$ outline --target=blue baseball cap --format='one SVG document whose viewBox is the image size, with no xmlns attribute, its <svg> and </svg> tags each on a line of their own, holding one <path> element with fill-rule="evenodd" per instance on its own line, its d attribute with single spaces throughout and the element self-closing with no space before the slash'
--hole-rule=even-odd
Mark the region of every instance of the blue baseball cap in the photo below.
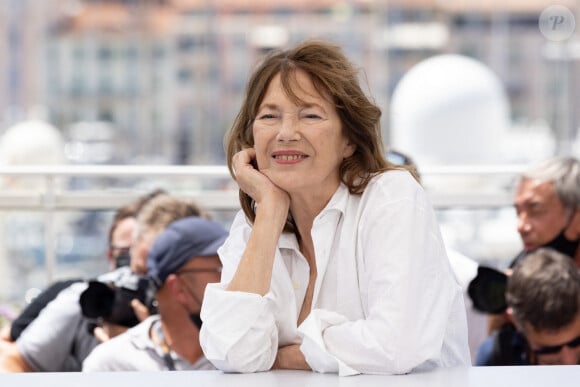
<svg viewBox="0 0 580 387">
<path fill-rule="evenodd" d="M 228 233 L 219 223 L 199 217 L 194 216 L 181 219 L 170 224 L 155 240 L 148 254 L 148 274 L 157 288 L 161 287 L 169 275 L 174 273 L 193 257 L 213 256 L 217 255 L 217 250 L 224 242 L 228 235 Z"/>
</svg>

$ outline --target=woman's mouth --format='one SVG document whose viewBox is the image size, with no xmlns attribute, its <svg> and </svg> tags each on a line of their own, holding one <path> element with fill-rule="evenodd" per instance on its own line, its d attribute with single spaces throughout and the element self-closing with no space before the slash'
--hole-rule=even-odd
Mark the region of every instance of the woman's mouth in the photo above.
<svg viewBox="0 0 580 387">
<path fill-rule="evenodd" d="M 274 155 L 273 158 L 277 160 L 286 161 L 294 161 L 306 158 L 307 157 L 306 155 L 292 154 L 291 155 L 287 154 L 281 154 L 277 155 Z"/>
</svg>

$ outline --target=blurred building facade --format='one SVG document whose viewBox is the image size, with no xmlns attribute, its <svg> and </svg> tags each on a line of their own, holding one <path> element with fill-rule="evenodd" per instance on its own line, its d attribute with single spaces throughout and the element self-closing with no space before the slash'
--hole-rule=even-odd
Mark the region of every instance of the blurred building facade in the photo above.
<svg viewBox="0 0 580 387">
<path fill-rule="evenodd" d="M 511 106 L 511 120 L 532 130 L 534 124 L 547 125 L 566 141 L 575 136 L 580 120 L 578 105 L 580 85 L 578 53 L 573 39 L 560 45 L 548 41 L 538 30 L 538 15 L 553 2 L 546 0 L 478 1 L 444 2 L 433 0 L 268 1 L 200 0 L 8 0 L 0 2 L 0 39 L 0 55 L 8 60 L 0 61 L 0 118 L 3 130 L 42 108 L 47 120 L 62 130 L 65 138 L 70 137 L 69 128 L 82 121 L 109 122 L 115 127 L 114 151 L 107 163 L 210 164 L 224 162 L 223 136 L 237 112 L 248 73 L 263 54 L 272 48 L 310 38 L 330 39 L 342 45 L 349 56 L 362 67 L 373 96 L 384 111 L 383 127 L 386 143 L 389 138 L 389 103 L 393 90 L 406 71 L 421 60 L 437 54 L 454 53 L 470 56 L 487 64 L 505 84 Z M 559 2 L 578 15 L 580 11 L 576 0 Z"/>
</svg>

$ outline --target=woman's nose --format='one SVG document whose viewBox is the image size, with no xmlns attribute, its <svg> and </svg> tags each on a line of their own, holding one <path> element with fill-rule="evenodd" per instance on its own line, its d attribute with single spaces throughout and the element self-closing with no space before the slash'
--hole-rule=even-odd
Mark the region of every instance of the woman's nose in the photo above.
<svg viewBox="0 0 580 387">
<path fill-rule="evenodd" d="M 296 141 L 300 139 L 300 136 L 297 124 L 297 122 L 293 117 L 283 116 L 280 124 L 280 128 L 277 137 L 278 141 L 282 142 L 291 141 Z"/>
</svg>

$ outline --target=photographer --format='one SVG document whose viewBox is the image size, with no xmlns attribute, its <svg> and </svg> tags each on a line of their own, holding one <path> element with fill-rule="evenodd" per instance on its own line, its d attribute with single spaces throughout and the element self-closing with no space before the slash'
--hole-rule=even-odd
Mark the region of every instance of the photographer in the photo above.
<svg viewBox="0 0 580 387">
<path fill-rule="evenodd" d="M 129 265 L 129 259 L 128 252 L 136 219 L 135 218 L 140 207 L 144 204 L 151 198 L 163 192 L 160 190 L 155 190 L 150 193 L 142 197 L 137 201 L 124 206 L 118 209 L 115 213 L 109 230 L 108 239 L 107 259 L 110 272 L 118 268 Z M 35 320 L 43 309 L 63 290 L 67 288 L 74 283 L 82 281 L 80 278 L 71 279 L 56 281 L 51 284 L 29 303 L 12 323 L 7 331 L 6 337 L 2 337 L 2 339 L 13 342 L 17 340 L 21 334 L 31 322 Z"/>
<path fill-rule="evenodd" d="M 517 229 L 522 241 L 523 249 L 514 259 L 510 266 L 512 267 L 529 253 L 541 247 L 548 247 L 568 256 L 580 267 L 580 190 L 580 163 L 577 159 L 570 157 L 554 157 L 531 167 L 521 176 L 515 193 L 514 204 L 518 218 Z M 509 317 L 502 311 L 491 311 L 484 309 L 479 309 L 484 312 L 491 313 L 488 318 L 488 334 L 493 334 L 500 329 L 505 329 L 506 324 L 510 322 Z M 475 284 L 485 279 L 479 274 L 468 287 L 473 288 Z M 480 355 L 490 346 L 486 340 L 479 351 Z M 479 272 L 486 272 L 480 268 Z"/>
<path fill-rule="evenodd" d="M 14 341 L 10 345 L 6 345 L 0 358 L 0 371 L 7 372 L 51 371 L 76 371 L 80 366 L 79 359 L 86 356 L 99 342 L 88 332 L 88 322 L 82 318 L 78 305 L 78 297 L 84 288 L 83 282 L 75 281 L 67 286 L 62 288 L 58 282 L 52 285 L 21 313 L 11 326 L 11 336 Z M 109 232 L 109 247 L 107 257 L 113 269 L 118 255 L 125 251 L 121 248 L 130 246 L 137 213 L 144 200 L 139 201 L 119 208 L 115 213 Z"/>
<path fill-rule="evenodd" d="M 150 251 L 148 258 L 148 274 L 155 289 L 159 315 L 152 316 L 133 328 L 96 348 L 83 363 L 83 371 L 183 370 L 204 369 L 214 369 L 213 365 L 204 357 L 199 342 L 199 331 L 201 324 L 199 313 L 205 287 L 208 282 L 220 282 L 221 264 L 217 255 L 217 249 L 225 240 L 227 233 L 218 223 L 196 217 L 189 217 L 172 223 L 156 240 Z"/>
<path fill-rule="evenodd" d="M 509 365 L 580 364 L 580 275 L 574 263 L 569 257 L 549 248 L 541 248 L 532 252 L 524 259 L 519 261 L 507 281 L 507 290 L 505 296 L 507 311 L 510 321 L 484 342 L 477 354 L 476 365 L 490 366 Z"/>
<path fill-rule="evenodd" d="M 9 372 L 44 371 L 80 371 L 83 360 L 99 342 L 89 331 L 90 321 L 83 316 L 79 302 L 80 296 L 87 287 L 87 282 L 83 281 L 72 285 L 59 293 L 57 297 L 45 307 L 36 319 L 29 325 L 9 351 L 5 351 L 0 361 L 0 371 Z M 152 198 L 148 195 L 138 202 L 136 210 L 130 220 L 131 226 L 128 241 L 114 245 L 125 247 L 131 246 L 130 253 L 130 268 L 124 267 L 99 277 L 99 281 L 113 284 L 129 272 L 142 273 L 146 272 L 146 258 L 148 251 L 156 236 L 171 222 L 182 217 L 202 214 L 199 208 L 189 201 L 172 197 L 166 194 L 159 194 Z M 111 335 L 127 329 L 118 325 L 105 322 L 104 339 Z"/>
<path fill-rule="evenodd" d="M 514 205 L 517 213 L 518 219 L 517 229 L 523 243 L 523 250 L 514 261 L 512 265 L 530 252 L 540 247 L 549 247 L 572 258 L 580 268 L 580 192 L 580 162 L 574 158 L 565 157 L 549 159 L 533 167 L 522 175 L 516 192 Z"/>
</svg>

